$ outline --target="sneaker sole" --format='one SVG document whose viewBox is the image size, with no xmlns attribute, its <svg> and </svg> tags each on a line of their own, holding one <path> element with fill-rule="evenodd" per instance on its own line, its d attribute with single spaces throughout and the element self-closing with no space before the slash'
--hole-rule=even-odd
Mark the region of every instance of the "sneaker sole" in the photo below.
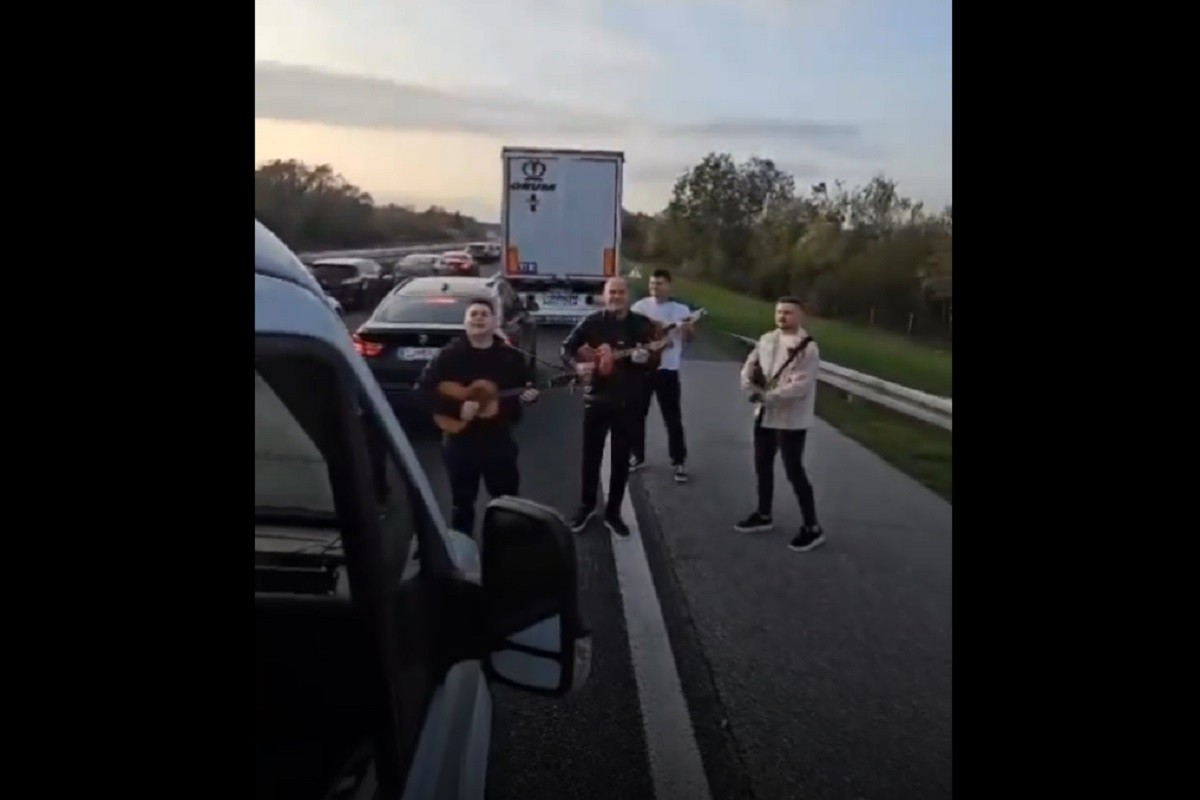
<svg viewBox="0 0 1200 800">
<path fill-rule="evenodd" d="M 605 520 L 604 523 L 605 526 L 611 534 L 619 539 L 626 540 L 630 538 L 631 532 L 622 533 L 618 532 L 615 528 L 609 521 Z"/>
<path fill-rule="evenodd" d="M 735 525 L 734 530 L 738 532 L 747 533 L 768 531 L 774 528 L 773 523 L 769 524 L 749 527 Z"/>
<path fill-rule="evenodd" d="M 570 525 L 570 530 L 574 533 L 578 533 L 584 530 L 591 521 L 598 515 L 593 511 L 579 523 Z"/>
<path fill-rule="evenodd" d="M 825 539 L 823 536 L 806 545 L 802 546 L 797 546 L 790 543 L 787 547 L 794 552 L 808 552 L 825 544 Z"/>
</svg>

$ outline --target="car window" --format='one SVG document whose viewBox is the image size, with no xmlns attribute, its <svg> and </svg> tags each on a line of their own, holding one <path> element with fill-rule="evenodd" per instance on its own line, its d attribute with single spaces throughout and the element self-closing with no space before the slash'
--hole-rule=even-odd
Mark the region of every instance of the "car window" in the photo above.
<svg viewBox="0 0 1200 800">
<path fill-rule="evenodd" d="M 454 296 L 413 294 L 415 295 L 393 295 L 385 299 L 376 311 L 372 321 L 390 323 L 462 324 L 466 309 L 472 298 Z M 480 296 L 487 296 L 482 291 Z"/>
<path fill-rule="evenodd" d="M 293 542 L 298 538 L 312 541 L 306 552 L 324 549 L 331 553 L 339 552 L 342 528 L 332 489 L 328 465 L 320 449 L 296 415 L 314 419 L 321 415 L 318 406 L 325 406 L 329 416 L 336 407 L 331 386 L 307 382 L 304 375 L 289 376 L 289 364 L 263 364 L 274 380 L 272 386 L 257 368 L 255 374 L 255 510 L 257 547 L 277 550 L 292 546 L 263 540 L 281 537 Z M 371 415 L 358 414 L 357 421 L 363 426 L 374 483 L 371 493 L 380 516 L 385 551 L 381 556 L 399 575 L 405 568 L 415 528 L 414 494 L 405 473 L 386 444 L 382 429 Z M 295 386 L 293 393 L 280 397 L 279 386 Z"/>
<path fill-rule="evenodd" d="M 256 368 L 255 377 L 255 511 L 294 510 L 305 514 L 325 515 L 336 525 L 336 514 L 326 462 L 316 444 L 276 392 Z"/>
</svg>

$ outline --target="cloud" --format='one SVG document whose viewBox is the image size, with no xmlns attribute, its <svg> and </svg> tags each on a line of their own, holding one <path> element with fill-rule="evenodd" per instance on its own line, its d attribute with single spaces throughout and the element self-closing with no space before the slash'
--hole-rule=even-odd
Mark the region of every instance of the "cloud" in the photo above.
<svg viewBox="0 0 1200 800">
<path fill-rule="evenodd" d="M 300 66 L 260 61 L 255 64 L 255 117 L 374 129 L 435 131 L 544 139 L 548 136 L 602 139 L 647 137 L 670 140 L 688 139 L 691 149 L 726 149 L 730 144 L 789 143 L 849 155 L 866 152 L 859 127 L 845 122 L 775 119 L 724 119 L 680 124 L 581 109 L 573 105 L 526 98 L 506 91 L 450 90 Z"/>
</svg>

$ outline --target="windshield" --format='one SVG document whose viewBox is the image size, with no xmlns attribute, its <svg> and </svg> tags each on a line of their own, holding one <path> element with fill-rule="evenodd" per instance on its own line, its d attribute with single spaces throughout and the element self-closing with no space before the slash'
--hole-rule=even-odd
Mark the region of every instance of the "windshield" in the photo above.
<svg viewBox="0 0 1200 800">
<path fill-rule="evenodd" d="M 473 298 L 441 295 L 400 295 L 387 298 L 374 315 L 374 321 L 388 323 L 462 324 L 467 306 Z"/>
<path fill-rule="evenodd" d="M 255 501 L 256 517 L 272 518 L 293 516 L 297 518 L 326 519 L 332 524 L 337 519 L 326 462 L 316 446 L 282 401 L 256 369 L 255 380 Z"/>
</svg>

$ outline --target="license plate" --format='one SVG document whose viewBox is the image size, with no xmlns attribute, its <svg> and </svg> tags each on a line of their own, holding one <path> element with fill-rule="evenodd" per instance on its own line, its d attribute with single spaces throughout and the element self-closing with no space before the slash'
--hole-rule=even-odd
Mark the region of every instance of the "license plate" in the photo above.
<svg viewBox="0 0 1200 800">
<path fill-rule="evenodd" d="M 565 294 L 548 294 L 546 297 L 546 304 L 565 306 L 571 306 L 576 304 L 577 298 L 575 295 Z"/>
<path fill-rule="evenodd" d="M 417 348 L 407 347 L 401 349 L 399 354 L 401 359 L 407 361 L 430 361 L 439 351 L 435 348 Z"/>
</svg>

